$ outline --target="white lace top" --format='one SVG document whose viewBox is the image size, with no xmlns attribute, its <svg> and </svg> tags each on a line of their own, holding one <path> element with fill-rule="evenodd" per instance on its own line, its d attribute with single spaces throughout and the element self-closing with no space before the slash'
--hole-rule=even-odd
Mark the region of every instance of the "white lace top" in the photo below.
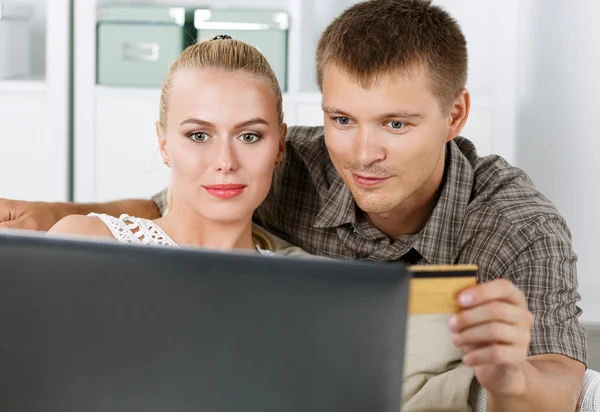
<svg viewBox="0 0 600 412">
<path fill-rule="evenodd" d="M 90 213 L 88 216 L 97 217 L 106 225 L 116 239 L 120 242 L 132 244 L 140 244 L 156 246 L 175 247 L 179 247 L 166 233 L 161 227 L 151 220 L 129 216 L 129 215 L 123 214 L 118 218 L 105 214 Z M 264 255 L 270 255 L 273 253 L 268 250 L 264 250 L 257 245 L 256 247 L 258 252 Z"/>
</svg>

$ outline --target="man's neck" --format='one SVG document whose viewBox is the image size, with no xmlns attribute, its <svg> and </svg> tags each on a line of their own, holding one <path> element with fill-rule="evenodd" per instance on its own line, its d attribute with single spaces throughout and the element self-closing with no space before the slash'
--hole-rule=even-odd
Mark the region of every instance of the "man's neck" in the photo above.
<svg viewBox="0 0 600 412">
<path fill-rule="evenodd" d="M 209 221 L 196 213 L 183 207 L 177 207 L 174 205 L 173 209 L 165 216 L 155 221 L 177 244 L 184 245 L 189 245 L 209 248 L 226 250 L 239 249 L 255 249 L 255 245 L 252 238 L 252 222 L 251 217 L 245 221 L 227 222 L 219 222 Z"/>
</svg>

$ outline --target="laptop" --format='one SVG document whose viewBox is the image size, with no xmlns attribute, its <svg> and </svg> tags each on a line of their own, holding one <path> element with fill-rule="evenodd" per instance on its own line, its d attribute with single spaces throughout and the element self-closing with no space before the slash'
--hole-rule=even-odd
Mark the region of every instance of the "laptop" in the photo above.
<svg viewBox="0 0 600 412">
<path fill-rule="evenodd" d="M 0 410 L 4 412 L 188 412 L 399 412 L 401 405 L 404 348 L 410 273 L 400 264 L 268 256 L 252 253 L 126 245 L 106 241 L 48 237 L 28 232 L 0 232 Z"/>
</svg>

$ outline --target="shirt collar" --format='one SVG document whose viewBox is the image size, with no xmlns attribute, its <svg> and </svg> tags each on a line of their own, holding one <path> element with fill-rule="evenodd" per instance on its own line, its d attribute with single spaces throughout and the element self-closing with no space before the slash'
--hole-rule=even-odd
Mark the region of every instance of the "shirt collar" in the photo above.
<svg viewBox="0 0 600 412">
<path fill-rule="evenodd" d="M 455 142 L 451 141 L 446 146 L 446 157 L 445 174 L 442 191 L 439 199 L 432 213 L 425 226 L 418 235 L 408 235 L 403 237 L 414 239 L 413 248 L 430 264 L 450 264 L 454 262 L 457 251 L 457 243 L 470 199 L 474 181 L 473 167 L 462 153 Z M 349 189 L 337 172 L 332 163 L 327 171 L 329 179 L 332 183 L 321 198 L 322 206 L 314 223 L 314 227 L 325 228 L 337 227 L 346 224 L 356 224 L 357 218 L 357 208 L 353 197 Z"/>
<path fill-rule="evenodd" d="M 444 184 L 440 197 L 435 208 L 423 229 L 419 234 L 413 246 L 429 264 L 453 264 L 456 258 L 458 241 L 470 200 L 474 182 L 474 171 L 472 166 L 453 140 L 447 144 L 446 166 Z"/>
</svg>

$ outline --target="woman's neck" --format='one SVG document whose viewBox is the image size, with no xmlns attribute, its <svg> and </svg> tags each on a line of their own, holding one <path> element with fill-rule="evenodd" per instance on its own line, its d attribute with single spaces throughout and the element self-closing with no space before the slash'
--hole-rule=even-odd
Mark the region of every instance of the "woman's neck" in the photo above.
<svg viewBox="0 0 600 412">
<path fill-rule="evenodd" d="M 187 212 L 180 209 L 175 208 L 166 215 L 154 221 L 169 235 L 174 242 L 180 245 L 189 245 L 223 250 L 242 249 L 250 249 L 255 250 L 256 246 L 252 237 L 252 222 L 251 217 L 245 221 L 227 222 L 219 222 L 209 221 L 192 211 Z"/>
</svg>

